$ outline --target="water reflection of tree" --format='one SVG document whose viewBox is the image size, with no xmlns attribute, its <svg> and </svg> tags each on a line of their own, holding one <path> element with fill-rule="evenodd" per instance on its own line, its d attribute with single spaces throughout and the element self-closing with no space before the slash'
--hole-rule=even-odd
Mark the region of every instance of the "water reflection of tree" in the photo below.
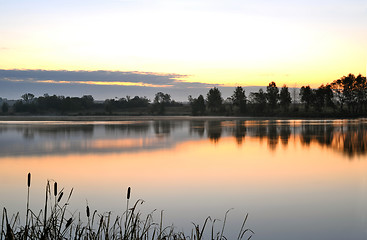
<svg viewBox="0 0 367 240">
<path fill-rule="evenodd" d="M 0 126 L 0 135 L 7 132 L 8 131 L 8 127 Z"/>
<path fill-rule="evenodd" d="M 311 125 L 307 124 L 303 125 L 302 124 L 301 129 L 300 140 L 303 145 L 310 145 L 311 141 L 312 131 Z"/>
<path fill-rule="evenodd" d="M 334 132 L 334 127 L 335 126 L 327 124 L 329 125 L 324 125 L 322 129 L 320 129 L 320 130 L 322 134 L 319 136 L 318 141 L 318 142 L 327 146 L 330 146 L 332 144 Z"/>
<path fill-rule="evenodd" d="M 366 154 L 367 150 L 367 139 L 366 126 L 358 125 L 351 125 L 347 126 L 347 132 L 340 136 L 343 140 L 343 152 L 350 156 Z"/>
<path fill-rule="evenodd" d="M 268 145 L 270 149 L 271 150 L 275 150 L 276 147 L 279 141 L 279 136 L 276 123 L 270 122 L 268 124 Z"/>
<path fill-rule="evenodd" d="M 140 122 L 142 123 L 130 124 L 115 124 L 109 125 L 111 124 L 105 125 L 105 128 L 106 132 L 115 133 L 122 133 L 140 135 L 146 135 L 149 130 L 150 127 L 149 122 Z"/>
<path fill-rule="evenodd" d="M 307 124 L 309 123 L 302 125 L 300 139 L 302 144 L 306 145 L 310 145 L 310 144 L 313 140 L 322 145 L 330 146 L 332 144 L 333 140 L 334 131 L 336 130 L 334 126 L 330 124 Z"/>
<path fill-rule="evenodd" d="M 207 129 L 208 137 L 209 139 L 215 143 L 217 143 L 219 140 L 222 134 L 222 128 L 221 121 L 208 121 Z"/>
<path fill-rule="evenodd" d="M 205 121 L 199 120 L 200 121 L 194 120 L 192 121 L 190 121 L 189 128 L 189 132 L 191 136 L 194 133 L 198 135 L 199 137 L 203 137 L 205 130 Z"/>
<path fill-rule="evenodd" d="M 261 140 L 266 137 L 267 137 L 267 127 L 264 123 L 260 122 L 259 124 L 254 127 L 255 132 L 255 136 L 257 137 Z"/>
<path fill-rule="evenodd" d="M 154 133 L 158 136 L 169 136 L 171 132 L 171 130 L 174 130 L 175 128 L 175 124 L 172 123 L 174 122 L 168 121 L 154 121 L 153 126 L 154 129 Z"/>
<path fill-rule="evenodd" d="M 235 126 L 233 129 L 233 135 L 236 139 L 237 144 L 240 145 L 242 144 L 244 139 L 246 135 L 247 127 L 246 129 L 245 121 L 236 121 Z"/>
<path fill-rule="evenodd" d="M 61 138 L 67 138 L 73 136 L 75 136 L 92 137 L 94 132 L 94 126 L 92 125 L 73 125 L 75 126 L 69 125 L 49 125 L 45 126 L 22 126 L 16 127 L 16 131 L 22 133 L 24 139 L 32 139 L 37 135 L 42 136 L 40 137 Z"/>
<path fill-rule="evenodd" d="M 349 123 L 345 126 L 335 126 L 331 124 L 304 124 L 301 129 L 300 136 L 301 143 L 305 145 L 309 145 L 314 141 L 322 146 L 326 146 L 338 151 L 342 151 L 350 157 L 358 155 L 363 155 L 367 153 L 367 141 L 366 124 L 357 124 Z"/>
<path fill-rule="evenodd" d="M 28 128 L 26 128 L 22 130 L 22 135 L 24 139 L 31 140 L 35 138 L 35 131 Z"/>
<path fill-rule="evenodd" d="M 291 129 L 289 123 L 283 123 L 282 125 L 281 123 L 280 130 L 280 135 L 281 143 L 285 146 L 287 146 L 289 141 L 289 139 L 291 136 Z"/>
</svg>

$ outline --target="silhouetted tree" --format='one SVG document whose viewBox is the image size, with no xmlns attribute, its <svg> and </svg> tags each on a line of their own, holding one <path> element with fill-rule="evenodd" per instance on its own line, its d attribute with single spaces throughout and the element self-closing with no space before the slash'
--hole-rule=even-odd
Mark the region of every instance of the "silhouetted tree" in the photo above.
<svg viewBox="0 0 367 240">
<path fill-rule="evenodd" d="M 62 107 L 62 102 L 64 98 L 65 97 L 59 96 L 54 95 L 52 96 L 47 95 L 49 94 L 44 94 L 44 96 L 42 97 L 38 97 L 37 99 L 37 103 L 40 109 L 44 111 L 60 111 Z"/>
<path fill-rule="evenodd" d="M 266 95 L 262 89 L 259 89 L 259 91 L 254 93 L 252 92 L 249 97 L 250 98 L 250 102 L 254 105 L 254 113 L 263 113 L 266 107 L 267 100 Z"/>
<path fill-rule="evenodd" d="M 349 76 L 344 76 L 341 78 L 337 80 L 332 83 L 335 91 L 337 92 L 337 94 L 341 109 L 342 111 L 344 103 L 346 103 L 348 107 L 349 112 L 353 106 L 352 106 L 356 99 L 354 97 L 353 91 L 353 87 L 355 80 L 355 76 L 352 74 L 347 75 Z"/>
<path fill-rule="evenodd" d="M 275 110 L 277 106 L 279 99 L 279 91 L 277 87 L 275 82 L 271 82 L 267 87 L 266 94 L 267 104 L 268 102 L 271 111 Z"/>
<path fill-rule="evenodd" d="M 205 107 L 206 109 L 204 97 L 201 95 L 200 94 L 198 98 L 192 98 L 191 94 L 189 97 L 189 101 L 191 108 L 192 115 L 203 115 L 205 112 Z"/>
<path fill-rule="evenodd" d="M 130 99 L 129 99 L 128 103 L 128 107 L 147 107 L 149 104 L 150 100 L 145 97 L 143 97 L 135 96 L 134 98 Z"/>
<path fill-rule="evenodd" d="M 312 89 L 311 90 L 310 86 L 302 86 L 300 90 L 301 102 L 303 102 L 305 105 L 305 111 L 307 112 L 309 110 L 309 106 L 312 104 L 314 95 Z"/>
<path fill-rule="evenodd" d="M 348 76 L 344 76 L 341 78 L 332 82 L 332 88 L 336 94 L 339 106 L 340 106 L 340 110 L 344 110 L 343 109 L 344 104 L 346 104 L 349 112 L 356 112 L 359 110 L 366 109 L 366 107 L 361 107 L 366 105 L 367 87 L 366 78 L 359 74 L 356 78 L 353 74 L 349 74 Z"/>
<path fill-rule="evenodd" d="M 110 114 L 112 114 L 112 112 L 116 106 L 116 101 L 113 99 L 107 99 L 104 101 L 104 105 L 105 111 L 109 113 Z"/>
<path fill-rule="evenodd" d="M 325 85 L 322 89 L 324 98 L 324 100 L 325 107 L 330 107 L 334 108 L 335 106 L 335 105 L 333 101 L 334 96 L 331 85 L 329 84 Z M 321 88 L 323 85 L 320 87 Z"/>
<path fill-rule="evenodd" d="M 366 77 L 361 76 L 363 75 L 358 75 L 355 80 L 355 88 L 358 104 L 358 110 L 360 113 L 365 112 L 367 112 L 367 84 Z"/>
<path fill-rule="evenodd" d="M 206 97 L 207 103 L 207 107 L 209 112 L 215 114 L 216 114 L 220 113 L 222 109 L 222 105 L 223 99 L 221 95 L 221 93 L 218 88 L 214 87 L 215 88 L 210 89 L 208 93 L 207 94 L 207 99 Z"/>
<path fill-rule="evenodd" d="M 93 96 L 89 95 L 84 95 L 83 97 L 82 95 L 81 102 L 81 103 L 85 110 L 86 109 L 90 109 L 92 108 L 94 104 L 94 100 Z"/>
<path fill-rule="evenodd" d="M 24 94 L 20 97 L 24 100 L 17 100 L 13 106 L 14 111 L 17 112 L 24 112 L 35 113 L 37 112 L 37 108 L 36 104 L 34 100 L 34 95 L 30 93 L 25 93 L 27 94 Z"/>
<path fill-rule="evenodd" d="M 24 102 L 28 103 L 32 102 L 34 98 L 34 94 L 30 93 L 25 93 L 27 94 L 24 94 L 21 96 L 24 101 Z"/>
<path fill-rule="evenodd" d="M 156 93 L 153 104 L 154 113 L 155 112 L 159 114 L 164 114 L 166 106 L 170 104 L 172 102 L 171 97 L 169 94 L 165 94 L 161 92 L 157 92 L 159 93 Z"/>
<path fill-rule="evenodd" d="M 325 85 L 321 85 L 318 89 L 314 90 L 313 93 L 314 98 L 313 103 L 314 108 L 318 111 L 321 111 L 323 108 L 328 107 L 333 107 L 333 101 L 332 103 L 333 93 L 331 89 L 331 86 L 329 85 L 323 86 Z"/>
<path fill-rule="evenodd" d="M 7 102 L 3 102 L 2 107 L 1 108 L 3 113 L 7 113 L 9 110 L 9 106 Z"/>
<path fill-rule="evenodd" d="M 287 112 L 292 101 L 290 93 L 287 86 L 286 85 L 282 85 L 284 86 L 282 87 L 279 96 L 280 100 L 280 104 L 283 109 Z"/>
<path fill-rule="evenodd" d="M 246 103 L 247 99 L 245 94 L 245 90 L 242 87 L 238 86 L 237 86 L 231 98 L 234 106 L 235 107 L 234 112 L 242 114 L 246 112 Z"/>
</svg>

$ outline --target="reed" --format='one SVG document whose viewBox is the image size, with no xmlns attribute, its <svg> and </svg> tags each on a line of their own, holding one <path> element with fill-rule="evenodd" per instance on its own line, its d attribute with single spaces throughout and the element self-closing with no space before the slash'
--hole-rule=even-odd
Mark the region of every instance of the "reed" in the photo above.
<svg viewBox="0 0 367 240">
<path fill-rule="evenodd" d="M 28 231 L 28 225 L 29 209 L 29 197 L 31 182 L 31 173 L 28 173 L 27 180 L 27 208 L 26 213 L 25 230 L 25 234 L 24 238 L 25 240 L 27 239 Z"/>
<path fill-rule="evenodd" d="M 126 240 L 202 240 L 206 239 L 215 240 L 221 240 L 228 239 L 224 233 L 225 226 L 229 209 L 226 213 L 221 227 L 221 231 L 215 231 L 215 225 L 218 219 L 206 218 L 202 226 L 194 223 L 190 235 L 186 235 L 183 231 L 176 231 L 173 225 L 164 226 L 163 221 L 163 211 L 161 211 L 159 222 L 155 222 L 153 216 L 155 210 L 145 216 L 140 211 L 138 206 L 144 203 L 142 199 L 137 200 L 129 209 L 129 202 L 131 195 L 131 188 L 129 187 L 127 191 L 126 210 L 122 215 L 113 217 L 111 212 L 103 213 L 99 213 L 95 210 L 92 215 L 90 208 L 87 202 L 86 210 L 87 224 L 83 223 L 81 213 L 72 213 L 68 211 L 69 201 L 73 192 L 72 188 L 67 199 L 64 198 L 64 189 L 58 191 L 57 186 L 57 182 L 54 182 L 53 195 L 51 192 L 50 181 L 47 181 L 45 193 L 46 196 L 44 209 L 40 210 L 38 214 L 29 209 L 29 196 L 31 176 L 29 172 L 27 186 L 27 209 L 25 226 L 20 225 L 20 218 L 18 213 L 9 218 L 6 208 L 3 207 L 1 227 L 0 240 L 31 239 L 55 239 L 59 240 L 64 239 L 80 239 L 93 240 L 97 239 Z M 247 213 L 242 224 L 237 240 L 246 239 L 251 239 L 254 234 L 253 231 L 245 227 L 248 217 Z M 212 232 L 206 236 L 204 232 Z M 211 223 L 211 229 L 207 230 Z"/>
</svg>

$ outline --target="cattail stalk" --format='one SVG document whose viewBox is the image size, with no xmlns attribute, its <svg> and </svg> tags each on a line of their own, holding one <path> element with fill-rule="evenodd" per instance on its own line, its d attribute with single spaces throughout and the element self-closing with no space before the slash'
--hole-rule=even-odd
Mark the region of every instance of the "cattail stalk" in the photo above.
<svg viewBox="0 0 367 240">
<path fill-rule="evenodd" d="M 47 234 L 47 229 L 46 225 L 47 221 L 47 209 L 48 197 L 48 193 L 50 190 L 50 186 L 49 181 L 47 181 L 46 188 L 45 204 L 44 213 L 44 221 L 43 225 L 44 227 L 43 231 L 44 229 L 43 236 L 41 237 L 45 237 Z"/>
<path fill-rule="evenodd" d="M 90 210 L 88 205 L 87 204 L 86 211 L 86 212 L 88 220 L 88 226 L 87 227 L 88 233 L 87 233 L 89 237 L 90 231 L 91 233 L 90 220 Z"/>
<path fill-rule="evenodd" d="M 28 222 L 29 206 L 29 195 L 30 191 L 31 179 L 31 173 L 28 173 L 27 182 L 27 206 L 26 217 L 25 234 L 24 238 L 25 240 L 27 239 L 28 229 Z"/>
<path fill-rule="evenodd" d="M 55 232 L 55 236 L 57 236 L 57 231 L 56 233 L 57 229 L 56 227 L 57 225 L 57 182 L 54 182 L 54 196 L 55 200 L 54 211 L 53 215 L 54 227 L 53 225 Z"/>
<path fill-rule="evenodd" d="M 56 218 L 56 213 L 57 207 L 56 209 L 57 203 L 57 182 L 54 182 L 54 197 L 55 199 L 54 212 Z"/>
<path fill-rule="evenodd" d="M 127 194 L 127 200 L 126 213 L 125 228 L 125 234 L 124 238 L 126 239 L 127 237 L 128 219 L 128 211 L 129 201 L 131 193 L 131 189 L 132 188 L 128 187 Z"/>
</svg>

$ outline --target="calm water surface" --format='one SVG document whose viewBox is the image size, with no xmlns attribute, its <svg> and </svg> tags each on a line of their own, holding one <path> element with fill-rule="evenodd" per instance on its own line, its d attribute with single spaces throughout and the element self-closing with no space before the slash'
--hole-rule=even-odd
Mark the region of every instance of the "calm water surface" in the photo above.
<svg viewBox="0 0 367 240">
<path fill-rule="evenodd" d="M 225 233 L 230 238 L 237 238 L 245 213 L 249 213 L 247 226 L 257 233 L 252 239 L 323 239 L 358 240 L 367 239 L 367 120 L 350 120 L 304 121 L 299 120 L 283 121 L 216 121 L 210 120 L 106 122 L 0 122 L 0 208 L 6 207 L 12 213 L 20 211 L 25 217 L 26 199 L 26 174 L 32 172 L 31 208 L 36 211 L 41 210 L 44 199 L 44 190 L 47 180 L 54 180 L 67 191 L 74 190 L 69 210 L 84 213 L 87 202 L 92 209 L 102 213 L 110 211 L 119 216 L 125 209 L 126 190 L 129 185 L 132 189 L 132 200 L 142 199 L 146 201 L 140 208 L 142 212 L 147 214 L 157 208 L 156 221 L 159 221 L 159 212 L 164 209 L 164 224 L 173 224 L 180 230 L 192 229 L 192 222 L 202 225 L 207 216 L 223 220 L 226 211 L 233 208 L 229 213 Z"/>
</svg>

